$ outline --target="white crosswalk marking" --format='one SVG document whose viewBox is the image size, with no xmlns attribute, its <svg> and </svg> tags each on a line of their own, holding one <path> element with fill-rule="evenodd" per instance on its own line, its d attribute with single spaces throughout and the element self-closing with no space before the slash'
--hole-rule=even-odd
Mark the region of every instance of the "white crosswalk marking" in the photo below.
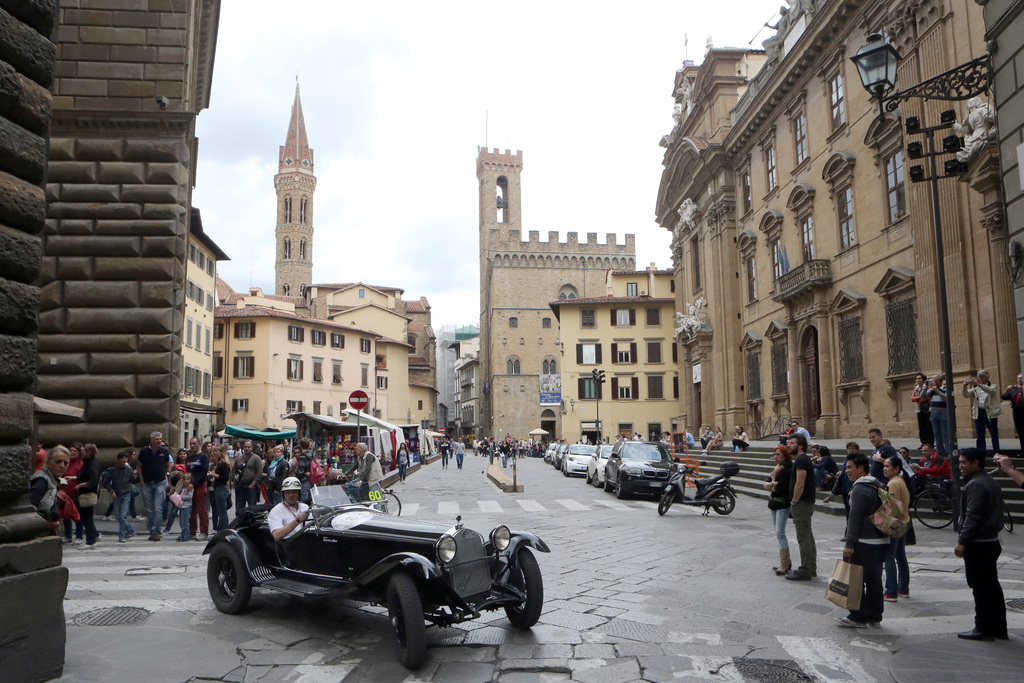
<svg viewBox="0 0 1024 683">
<path fill-rule="evenodd" d="M 627 510 L 634 509 L 623 504 L 608 500 L 595 500 L 591 501 L 599 505 L 615 510 Z"/>
<path fill-rule="evenodd" d="M 478 500 L 478 505 L 481 512 L 486 513 L 502 513 L 503 509 L 497 501 L 489 500 Z"/>
<path fill-rule="evenodd" d="M 459 514 L 460 510 L 459 504 L 456 502 L 439 502 L 437 508 L 437 515 L 455 515 Z"/>
<path fill-rule="evenodd" d="M 521 500 L 517 499 L 516 501 L 526 512 L 546 512 L 547 508 L 537 501 L 528 499 Z"/>
<path fill-rule="evenodd" d="M 559 499 L 554 501 L 555 502 L 572 511 L 590 511 L 589 507 L 575 500 L 569 499 Z"/>
<path fill-rule="evenodd" d="M 779 642 L 785 650 L 812 679 L 824 683 L 838 683 L 852 680 L 865 683 L 872 683 L 876 680 L 870 676 L 857 661 L 844 652 L 838 643 L 828 638 L 793 636 L 776 636 Z M 829 674 L 839 674 L 834 676 Z"/>
<path fill-rule="evenodd" d="M 401 515 L 403 517 L 415 517 L 418 512 L 420 507 L 420 503 L 403 503 Z"/>
</svg>

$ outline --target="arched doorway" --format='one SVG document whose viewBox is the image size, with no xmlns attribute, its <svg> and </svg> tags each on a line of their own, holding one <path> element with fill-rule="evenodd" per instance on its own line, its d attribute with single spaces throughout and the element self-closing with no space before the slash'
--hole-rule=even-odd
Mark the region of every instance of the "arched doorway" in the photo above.
<svg viewBox="0 0 1024 683">
<path fill-rule="evenodd" d="M 804 420 L 806 428 L 812 435 L 816 433 L 816 422 L 821 414 L 821 400 L 819 374 L 819 362 L 818 333 L 816 328 L 812 326 L 807 328 L 803 334 L 800 349 L 800 360 L 802 367 L 802 375 L 804 394 Z"/>
<path fill-rule="evenodd" d="M 542 437 L 542 441 L 546 441 L 549 442 L 556 439 L 556 415 L 554 411 L 550 409 L 546 409 L 542 412 L 540 428 L 548 432 L 548 436 Z"/>
</svg>

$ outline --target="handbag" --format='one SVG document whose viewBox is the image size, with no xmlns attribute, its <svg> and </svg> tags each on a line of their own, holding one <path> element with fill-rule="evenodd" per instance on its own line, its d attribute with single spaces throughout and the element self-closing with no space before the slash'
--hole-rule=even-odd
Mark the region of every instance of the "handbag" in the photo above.
<svg viewBox="0 0 1024 683">
<path fill-rule="evenodd" d="M 907 531 L 905 535 L 905 545 L 916 545 L 916 534 L 914 526 L 912 520 L 908 525 Z"/>
<path fill-rule="evenodd" d="M 88 492 L 86 493 L 80 493 L 78 497 L 79 505 L 81 507 L 92 507 L 96 505 L 98 501 L 98 494 Z"/>
<path fill-rule="evenodd" d="M 140 490 L 137 485 L 133 484 L 132 484 L 130 488 L 131 495 L 133 498 L 139 496 L 140 494 Z"/>
<path fill-rule="evenodd" d="M 860 608 L 863 589 L 863 567 L 837 559 L 835 566 L 829 578 L 825 595 L 826 599 L 840 607 L 853 611 Z"/>
<path fill-rule="evenodd" d="M 170 494 L 170 500 L 176 507 L 181 508 L 183 503 L 181 494 L 177 492 Z"/>
</svg>

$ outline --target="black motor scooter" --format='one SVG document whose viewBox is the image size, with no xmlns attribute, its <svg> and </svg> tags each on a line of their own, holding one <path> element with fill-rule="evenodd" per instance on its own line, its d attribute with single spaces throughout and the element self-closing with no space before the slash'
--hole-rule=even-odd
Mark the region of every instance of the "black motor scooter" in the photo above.
<svg viewBox="0 0 1024 683">
<path fill-rule="evenodd" d="M 720 474 L 692 481 L 696 489 L 694 495 L 687 497 L 688 480 L 693 480 L 692 475 L 697 469 L 681 463 L 677 464 L 661 497 L 658 507 L 658 515 L 665 515 L 673 503 L 705 507 L 703 515 L 708 516 L 710 508 L 720 515 L 728 515 L 735 509 L 736 501 L 735 491 L 729 483 L 728 478 L 739 473 L 740 469 L 739 464 L 734 462 L 727 462 L 720 466 Z M 699 465 L 707 465 L 702 461 Z"/>
</svg>

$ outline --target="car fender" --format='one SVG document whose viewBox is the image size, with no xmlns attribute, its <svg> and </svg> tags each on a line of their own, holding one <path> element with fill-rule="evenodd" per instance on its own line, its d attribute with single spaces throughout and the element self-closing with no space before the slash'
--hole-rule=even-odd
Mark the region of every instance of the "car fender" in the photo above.
<svg viewBox="0 0 1024 683">
<path fill-rule="evenodd" d="M 541 552 L 549 553 L 550 549 L 545 542 L 535 535 L 527 532 L 516 531 L 511 533 L 511 537 L 509 545 L 504 552 L 509 556 L 513 556 L 518 552 L 519 548 L 524 546 L 533 548 Z"/>
<path fill-rule="evenodd" d="M 436 565 L 424 556 L 414 553 L 396 553 L 381 560 L 354 579 L 354 583 L 362 587 L 368 587 L 388 579 L 396 571 L 404 571 L 419 581 L 427 582 L 440 579 L 442 575 Z"/>
<path fill-rule="evenodd" d="M 253 569 L 263 564 L 259 558 L 254 548 L 251 547 L 250 542 L 246 539 L 234 529 L 229 529 L 222 530 L 209 540 L 201 555 L 207 555 L 218 545 L 226 543 L 232 546 L 237 552 L 245 565 L 247 573 L 253 577 Z"/>
</svg>

